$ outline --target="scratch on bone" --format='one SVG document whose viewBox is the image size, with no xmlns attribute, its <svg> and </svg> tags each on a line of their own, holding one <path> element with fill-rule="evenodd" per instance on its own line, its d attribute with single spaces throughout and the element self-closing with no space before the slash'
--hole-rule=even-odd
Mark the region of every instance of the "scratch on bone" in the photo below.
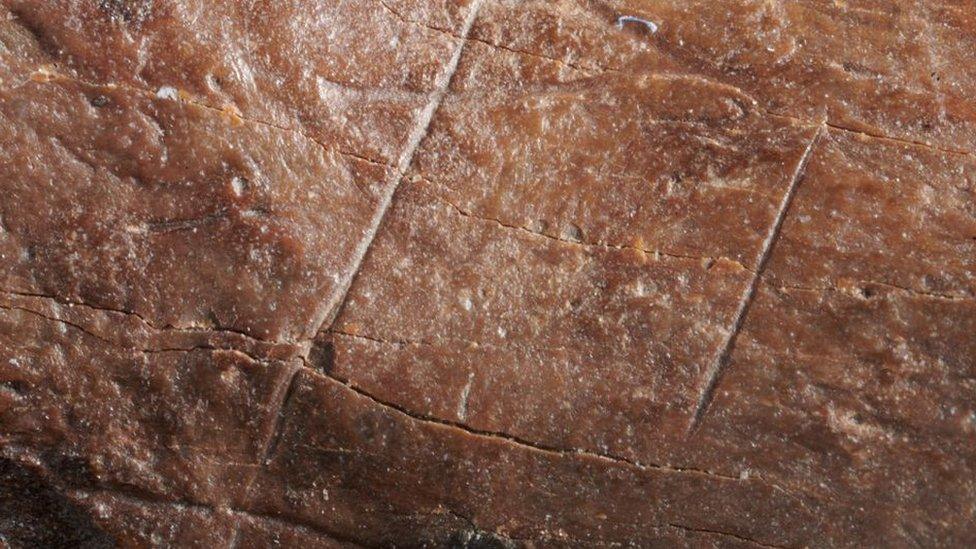
<svg viewBox="0 0 976 549">
<path fill-rule="evenodd" d="M 707 534 L 715 536 L 727 537 L 736 540 L 758 546 L 773 549 L 787 549 L 787 546 L 762 542 L 742 535 L 713 529 L 699 528 L 692 527 L 676 523 L 669 523 L 669 527 L 689 532 Z"/>
<path fill-rule="evenodd" d="M 397 404 L 381 399 L 354 384 L 348 380 L 330 373 L 319 371 L 305 364 L 303 368 L 309 371 L 310 375 L 335 383 L 380 407 L 418 422 L 460 431 L 476 437 L 502 442 L 524 450 L 554 457 L 579 457 L 602 461 L 644 472 L 655 472 L 664 474 L 690 475 L 711 478 L 717 481 L 744 483 L 755 482 L 781 493 L 799 502 L 805 508 L 802 498 L 781 486 L 758 475 L 746 476 L 740 475 L 734 476 L 704 469 L 692 467 L 647 463 L 608 453 L 596 452 L 580 448 L 562 448 L 531 441 L 508 433 L 481 429 L 473 427 L 460 421 L 452 421 L 421 413 L 414 412 Z"/>
<path fill-rule="evenodd" d="M 475 375 L 474 372 L 470 372 L 466 383 L 461 392 L 457 410 L 457 415 L 460 421 L 466 421 L 468 410 L 468 401 L 474 380 Z"/>
<path fill-rule="evenodd" d="M 379 406 L 393 412 L 421 422 L 459 430 L 480 437 L 498 440 L 531 451 L 559 457 L 581 456 L 643 471 L 655 471 L 667 474 L 682 474 L 709 477 L 722 481 L 733 482 L 750 482 L 750 479 L 694 468 L 652 464 L 648 464 L 615 455 L 596 452 L 575 448 L 562 448 L 537 443 L 506 433 L 478 429 L 457 421 L 452 421 L 413 412 L 396 404 L 382 400 L 347 380 L 332 374 L 310 369 L 310 375 L 327 379 L 340 385 Z"/>
<path fill-rule="evenodd" d="M 428 133 L 435 114 L 447 94 L 450 83 L 458 69 L 465 42 L 461 40 L 436 81 L 435 87 L 423 109 L 416 118 L 416 123 L 398 160 L 395 171 L 385 187 L 373 216 L 363 238 L 355 249 L 351 266 L 343 276 L 338 289 L 331 298 L 321 305 L 312 323 L 316 328 L 314 333 L 306 334 L 306 338 L 313 338 L 317 332 L 333 323 L 339 312 L 365 260 L 371 246 L 388 211 L 421 142 Z M 475 0 L 470 7 L 461 34 L 466 37 L 470 33 L 484 0 Z"/>
<path fill-rule="evenodd" d="M 192 333 L 203 332 L 218 334 L 223 333 L 241 337 L 247 340 L 258 343 L 274 343 L 274 341 L 257 338 L 242 331 L 224 327 L 208 328 L 193 326 L 180 326 L 168 325 L 161 327 L 154 325 L 143 315 L 132 310 L 117 308 L 112 308 L 95 305 L 86 302 L 69 300 L 57 296 L 40 293 L 0 289 L 0 293 L 15 297 L 48 300 L 58 306 L 65 307 L 80 307 L 98 312 L 130 316 L 136 319 L 147 328 L 159 332 L 167 331 Z M 280 343 L 289 343 L 284 341 Z"/>
<path fill-rule="evenodd" d="M 827 292 L 845 294 L 860 299 L 871 299 L 863 294 L 864 287 L 875 286 L 888 289 L 895 294 L 922 299 L 929 299 L 956 302 L 970 302 L 976 300 L 976 296 L 970 295 L 961 295 L 953 293 L 943 293 L 920 290 L 905 286 L 876 281 L 858 281 L 854 287 L 832 285 L 820 286 L 778 285 L 767 282 L 767 284 L 777 291 L 782 292 L 794 291 L 823 293 Z"/>
<path fill-rule="evenodd" d="M 704 385 L 687 430 L 688 434 L 694 433 L 707 412 L 714 398 L 715 393 L 728 365 L 737 338 L 743 326 L 751 304 L 755 297 L 760 282 L 782 228 L 784 221 L 816 145 L 825 131 L 825 126 L 821 125 L 812 137 L 798 162 L 789 186 L 783 197 L 780 207 L 764 242 L 761 254 L 757 262 L 754 275 L 741 300 L 733 319 L 733 323 L 721 351 L 706 372 Z"/>
<path fill-rule="evenodd" d="M 173 500 L 132 493 L 128 491 L 110 487 L 101 487 L 91 490 L 67 489 L 66 493 L 70 496 L 81 499 L 89 498 L 102 494 L 140 506 L 166 506 L 181 510 L 194 510 L 208 514 L 227 513 L 254 520 L 270 522 L 297 529 L 307 531 L 315 535 L 344 543 L 362 547 L 355 539 L 348 536 L 305 521 L 290 518 L 280 517 L 269 514 L 247 510 L 233 505 L 214 505 L 200 502 L 184 500 Z"/>
<path fill-rule="evenodd" d="M 239 355 L 241 357 L 257 363 L 266 363 L 267 360 L 250 354 L 240 349 L 220 347 L 213 345 L 195 345 L 184 347 L 156 348 L 139 348 L 123 345 L 92 332 L 80 325 L 61 318 L 46 315 L 30 308 L 0 304 L 0 310 L 23 312 L 47 321 L 59 324 L 78 331 L 87 336 L 113 347 L 146 355 L 178 352 L 182 353 L 188 353 L 199 350 L 205 350 Z"/>
</svg>

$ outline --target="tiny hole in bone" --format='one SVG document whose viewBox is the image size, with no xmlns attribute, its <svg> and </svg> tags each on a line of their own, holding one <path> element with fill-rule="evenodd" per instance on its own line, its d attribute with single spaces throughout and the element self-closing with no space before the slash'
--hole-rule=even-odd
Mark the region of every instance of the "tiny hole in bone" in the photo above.
<svg viewBox="0 0 976 549">
<path fill-rule="evenodd" d="M 576 242 L 581 242 L 583 238 L 583 234 L 580 227 L 572 223 L 568 223 L 563 227 L 562 234 L 563 239 Z"/>
</svg>

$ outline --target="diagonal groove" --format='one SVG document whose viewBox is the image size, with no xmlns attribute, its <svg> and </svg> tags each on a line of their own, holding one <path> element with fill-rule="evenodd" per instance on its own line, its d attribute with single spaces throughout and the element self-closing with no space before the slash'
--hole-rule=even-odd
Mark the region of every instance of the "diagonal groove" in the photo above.
<svg viewBox="0 0 976 549">
<path fill-rule="evenodd" d="M 724 374 L 737 338 L 741 330 L 776 242 L 779 237 L 787 214 L 815 147 L 825 130 L 826 125 L 822 124 L 810 140 L 797 165 L 788 188 L 782 200 L 780 207 L 764 241 L 761 254 L 756 266 L 754 275 L 742 298 L 735 314 L 732 327 L 719 355 L 706 372 L 705 383 L 687 430 L 687 434 L 693 434 L 698 427 L 709 408 L 713 399 L 718 385 Z"/>
<path fill-rule="evenodd" d="M 290 399 L 294 392 L 301 368 L 296 366 L 290 374 L 287 382 L 279 393 L 275 395 L 273 408 L 275 412 L 271 418 L 272 424 L 267 437 L 264 441 L 258 457 L 257 465 L 258 469 L 250 472 L 243 494 L 245 505 L 250 499 L 250 493 L 260 473 L 259 469 L 265 467 L 276 448 L 284 427 L 285 415 Z M 236 548 L 241 531 L 240 525 L 238 525 L 231 536 L 228 547 L 232 549 Z"/>
<path fill-rule="evenodd" d="M 702 468 L 643 462 L 606 452 L 589 450 L 575 447 L 562 447 L 533 441 L 507 432 L 482 429 L 460 421 L 451 420 L 411 410 L 398 404 L 381 398 L 339 376 L 311 368 L 306 364 L 303 369 L 308 370 L 309 374 L 337 384 L 380 407 L 424 424 L 439 426 L 464 433 L 470 436 L 510 445 L 521 450 L 558 458 L 580 458 L 599 461 L 619 467 L 632 469 L 645 473 L 694 476 L 710 479 L 717 482 L 749 483 L 753 482 L 783 494 L 801 503 L 804 508 L 803 499 L 795 493 L 759 475 L 745 477 L 741 475 L 731 475 Z M 806 494 L 814 499 L 821 499 L 817 495 L 810 493 Z"/>
<path fill-rule="evenodd" d="M 352 265 L 333 296 L 322 305 L 312 322 L 313 332 L 305 335 L 310 339 L 323 328 L 330 326 L 337 316 L 357 276 L 363 265 L 368 252 L 393 201 L 394 196 L 404 177 L 422 140 L 426 137 L 435 113 L 447 94 L 452 79 L 458 68 L 467 37 L 473 27 L 479 11 L 484 0 L 474 0 L 464 22 L 460 35 L 460 42 L 435 83 L 435 87 L 422 111 L 418 115 L 417 122 L 410 135 L 406 145 L 400 155 L 394 172 L 386 187 L 364 236 L 355 250 Z"/>
<path fill-rule="evenodd" d="M 306 335 L 310 340 L 323 326 L 331 325 L 337 315 L 363 264 L 368 251 L 378 232 L 384 218 L 392 203 L 394 195 L 411 163 L 420 143 L 427 134 L 434 115 L 447 93 L 452 78 L 458 67 L 465 43 L 463 39 L 458 45 L 437 81 L 425 107 L 418 116 L 418 121 L 408 139 L 407 143 L 398 160 L 395 171 L 382 196 L 379 204 L 364 237 L 356 249 L 352 266 L 337 292 L 328 300 L 317 314 L 310 326 L 316 326 L 315 332 Z M 259 465 L 264 466 L 274 454 L 282 431 L 285 411 L 296 384 L 300 369 L 296 367 L 275 406 L 274 425 L 264 445 Z M 467 36 L 473 25 L 484 0 L 475 0 L 466 17 L 462 31 L 462 36 Z M 257 477 L 256 472 L 245 489 L 245 498 L 248 498 L 252 486 Z M 239 535 L 239 528 L 233 535 L 235 543 Z"/>
<path fill-rule="evenodd" d="M 271 429 L 263 447 L 260 464 L 264 465 L 269 461 L 269 457 L 275 453 L 282 434 L 285 418 L 285 413 L 297 385 L 298 375 L 301 370 L 299 367 L 295 367 L 294 371 L 290 374 L 289 379 L 280 397 L 275 399 L 276 403 L 274 407 L 276 411 Z"/>
<path fill-rule="evenodd" d="M 786 549 L 786 546 L 766 543 L 738 534 L 714 529 L 700 528 L 692 527 L 676 523 L 669 523 L 669 527 L 688 532 L 718 536 L 728 538 L 754 546 L 778 549 Z"/>
</svg>

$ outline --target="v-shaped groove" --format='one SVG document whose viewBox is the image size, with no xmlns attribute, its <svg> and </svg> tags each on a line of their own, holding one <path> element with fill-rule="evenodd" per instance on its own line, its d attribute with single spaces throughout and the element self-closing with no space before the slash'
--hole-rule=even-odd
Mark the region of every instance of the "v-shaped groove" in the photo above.
<svg viewBox="0 0 976 549">
<path fill-rule="evenodd" d="M 434 115 L 446 96 L 453 77 L 459 67 L 460 59 L 470 33 L 484 0 L 474 0 L 467 14 L 459 36 L 460 42 L 444 69 L 435 82 L 435 86 L 421 112 L 404 148 L 399 156 L 395 171 L 385 188 L 379 203 L 363 238 L 354 252 L 353 261 L 337 292 L 321 306 L 311 325 L 315 330 L 305 334 L 305 339 L 312 339 L 319 331 L 330 328 L 341 309 L 375 239 L 385 217 L 391 206 L 396 192 L 403 180 L 406 173 L 421 142 L 428 134 Z"/>
<path fill-rule="evenodd" d="M 704 385 L 687 430 L 688 435 L 693 434 L 701 423 L 711 404 L 718 386 L 728 366 L 731 354 L 755 296 L 760 282 L 776 242 L 780 235 L 785 220 L 814 149 L 824 132 L 826 125 L 822 124 L 808 143 L 797 165 L 792 178 L 773 222 L 764 241 L 761 253 L 756 265 L 754 276 L 745 291 L 733 319 L 733 323 L 721 351 L 706 373 Z"/>
</svg>

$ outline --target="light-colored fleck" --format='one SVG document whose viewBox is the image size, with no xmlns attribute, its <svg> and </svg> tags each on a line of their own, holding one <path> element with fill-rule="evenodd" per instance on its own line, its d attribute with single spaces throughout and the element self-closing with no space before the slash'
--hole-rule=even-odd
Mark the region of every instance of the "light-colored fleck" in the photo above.
<svg viewBox="0 0 976 549">
<path fill-rule="evenodd" d="M 155 96 L 159 99 L 173 100 L 175 101 L 179 99 L 179 94 L 178 90 L 174 87 L 170 86 L 161 86 L 157 91 Z"/>
<path fill-rule="evenodd" d="M 242 196 L 244 192 L 245 188 L 245 182 L 242 178 L 234 176 L 231 181 L 232 190 L 236 196 Z"/>
<path fill-rule="evenodd" d="M 618 28 L 622 29 L 626 23 L 636 23 L 645 26 L 652 34 L 657 32 L 659 28 L 658 24 L 652 21 L 634 16 L 626 15 L 618 17 L 616 24 Z"/>
</svg>

